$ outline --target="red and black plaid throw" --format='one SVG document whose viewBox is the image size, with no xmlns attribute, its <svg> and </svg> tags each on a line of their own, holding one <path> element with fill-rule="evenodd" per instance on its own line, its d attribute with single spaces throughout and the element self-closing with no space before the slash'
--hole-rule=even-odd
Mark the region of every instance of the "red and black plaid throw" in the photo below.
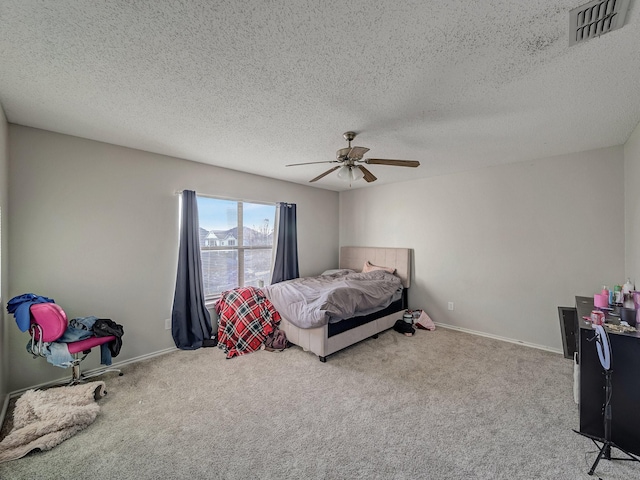
<svg viewBox="0 0 640 480">
<path fill-rule="evenodd" d="M 219 317 L 218 336 L 218 346 L 226 353 L 228 358 L 252 352 L 258 350 L 268 334 L 272 332 L 280 320 L 280 316 L 271 303 L 263 294 L 261 290 L 253 287 L 243 287 L 224 292 L 215 305 L 216 311 Z"/>
</svg>

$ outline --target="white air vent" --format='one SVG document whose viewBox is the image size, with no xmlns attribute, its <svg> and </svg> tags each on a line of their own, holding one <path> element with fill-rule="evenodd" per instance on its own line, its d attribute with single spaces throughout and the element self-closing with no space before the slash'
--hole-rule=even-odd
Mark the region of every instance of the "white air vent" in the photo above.
<svg viewBox="0 0 640 480">
<path fill-rule="evenodd" d="M 570 23 L 569 46 L 574 45 L 592 38 L 597 37 L 622 27 L 624 23 L 630 0 L 595 0 L 587 4 L 581 6 L 570 11 Z"/>
</svg>

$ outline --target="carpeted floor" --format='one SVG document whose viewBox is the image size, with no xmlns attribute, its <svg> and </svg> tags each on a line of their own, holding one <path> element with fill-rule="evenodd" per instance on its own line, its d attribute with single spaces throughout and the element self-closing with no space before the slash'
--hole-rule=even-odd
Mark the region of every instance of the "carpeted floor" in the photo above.
<svg viewBox="0 0 640 480">
<path fill-rule="evenodd" d="M 594 478 L 586 474 L 597 453 L 593 442 L 572 432 L 579 420 L 572 393 L 573 363 L 556 354 L 445 329 L 432 332 L 420 331 L 410 338 L 390 330 L 330 357 L 325 365 L 296 346 L 280 353 L 262 351 L 229 360 L 216 348 L 177 352 L 123 367 L 124 377 L 104 376 L 109 395 L 98 402 L 102 408 L 94 424 L 50 451 L 30 453 L 27 457 L 0 465 L 0 479 L 148 479 L 199 478 L 242 479 L 555 479 L 640 479 L 640 463 L 602 460 Z"/>
</svg>

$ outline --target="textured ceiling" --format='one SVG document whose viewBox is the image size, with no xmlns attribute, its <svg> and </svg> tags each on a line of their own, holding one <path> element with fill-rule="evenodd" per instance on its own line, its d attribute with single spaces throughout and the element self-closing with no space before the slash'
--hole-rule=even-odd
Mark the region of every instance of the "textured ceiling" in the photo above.
<svg viewBox="0 0 640 480">
<path fill-rule="evenodd" d="M 305 184 L 332 165 L 284 166 L 290 163 L 334 160 L 336 149 L 347 146 L 341 134 L 350 129 L 359 133 L 353 144 L 368 147 L 373 158 L 420 160 L 418 169 L 374 165 L 369 168 L 379 179 L 374 185 L 623 144 L 640 120 L 640 6 L 632 2 L 623 28 L 576 46 L 568 47 L 569 10 L 587 2 L 583 0 L 386 1 L 188 0 L 107 1 L 83 0 L 0 0 L 0 102 L 11 122 Z M 336 190 L 350 188 L 332 174 L 311 185 Z M 362 180 L 351 188 L 367 186 Z"/>
</svg>

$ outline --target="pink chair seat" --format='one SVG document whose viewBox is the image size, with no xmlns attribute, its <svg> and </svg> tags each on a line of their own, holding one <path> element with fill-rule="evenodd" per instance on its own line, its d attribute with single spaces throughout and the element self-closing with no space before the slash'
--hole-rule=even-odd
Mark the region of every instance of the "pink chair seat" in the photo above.
<svg viewBox="0 0 640 480">
<path fill-rule="evenodd" d="M 68 324 L 68 320 L 65 312 L 60 306 L 54 303 L 41 303 L 31 305 L 30 309 L 31 315 L 31 323 L 40 325 L 42 332 L 43 342 L 52 342 L 61 337 L 67 328 Z M 70 355 L 89 350 L 95 347 L 115 340 L 116 336 L 108 336 L 104 337 L 92 337 L 74 342 L 67 343 Z M 39 340 L 39 330 L 36 330 L 34 334 L 35 340 Z"/>
<path fill-rule="evenodd" d="M 74 342 L 67 343 L 70 355 L 71 354 L 82 352 L 103 344 L 108 343 L 116 339 L 116 336 L 107 336 L 105 337 L 92 337 Z"/>
</svg>

